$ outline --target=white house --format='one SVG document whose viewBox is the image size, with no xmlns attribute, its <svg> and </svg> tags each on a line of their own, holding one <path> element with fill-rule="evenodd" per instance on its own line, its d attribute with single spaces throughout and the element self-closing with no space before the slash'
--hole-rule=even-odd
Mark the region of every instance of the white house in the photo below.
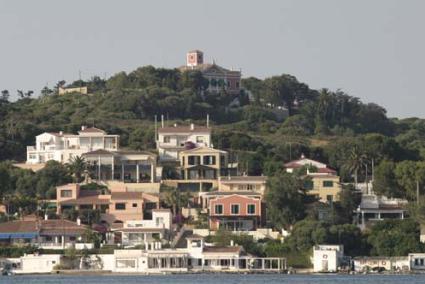
<svg viewBox="0 0 425 284">
<path fill-rule="evenodd" d="M 416 271 L 415 270 L 425 271 L 425 253 L 411 253 L 409 255 L 408 254 L 410 270 Z"/>
<path fill-rule="evenodd" d="M 171 229 L 172 221 L 172 212 L 168 209 L 152 209 L 152 218 L 147 220 L 131 220 L 124 222 L 120 228 L 116 227 L 112 229 L 115 233 L 119 235 L 122 245 L 128 247 L 132 247 L 138 245 L 143 245 L 148 248 L 148 244 L 154 241 L 165 240 L 166 242 L 169 237 Z"/>
<path fill-rule="evenodd" d="M 388 198 L 384 196 L 378 196 L 373 194 L 369 195 L 362 194 L 361 202 L 357 209 L 354 213 L 356 216 L 355 220 L 359 228 L 364 229 L 373 224 L 379 221 L 386 219 L 404 219 L 406 215 L 407 211 L 406 206 L 407 200 L 392 198 Z"/>
<path fill-rule="evenodd" d="M 54 269 L 56 265 L 60 264 L 61 258 L 61 254 L 46 254 L 42 255 L 36 254 L 30 254 L 20 257 L 16 267 L 10 271 L 15 274 L 28 274 L 47 273 L 51 273 Z"/>
<path fill-rule="evenodd" d="M 189 126 L 180 126 L 174 125 L 174 127 L 162 127 L 158 129 L 158 136 L 156 141 L 156 145 L 159 153 L 159 157 L 161 161 L 178 161 L 180 151 L 194 148 L 199 147 L 211 147 L 211 130 L 209 127 L 195 126 L 193 123 Z"/>
<path fill-rule="evenodd" d="M 303 154 L 300 159 L 291 161 L 283 165 L 288 173 L 293 173 L 294 171 L 295 170 L 304 166 L 312 166 L 316 168 L 317 168 L 317 172 L 315 172 L 315 174 L 336 175 L 336 171 L 333 169 L 329 168 L 326 164 L 310 159 L 306 158 Z"/>
<path fill-rule="evenodd" d="M 112 272 L 119 272 L 128 273 L 132 272 L 141 273 L 187 272 L 188 271 L 257 271 L 280 272 L 286 268 L 286 262 L 284 258 L 272 257 L 264 258 L 251 256 L 245 253 L 242 247 L 236 245 L 232 245 L 227 247 L 220 247 L 206 246 L 202 237 L 198 236 L 187 237 L 187 247 L 180 249 L 162 249 L 160 243 L 151 243 L 146 250 L 114 250 L 114 258 L 110 259 L 103 259 L 103 261 L 113 262 L 111 263 L 104 263 L 105 267 L 111 267 Z"/>
<path fill-rule="evenodd" d="M 341 264 L 344 254 L 343 245 L 316 245 L 313 249 L 313 260 L 314 272 L 337 272 Z"/>
<path fill-rule="evenodd" d="M 358 272 L 375 271 L 406 271 L 410 269 L 409 256 L 396 256 L 392 257 L 384 256 L 374 256 L 370 257 L 354 257 L 353 262 L 354 271 Z"/>
<path fill-rule="evenodd" d="M 33 146 L 27 146 L 27 164 L 35 164 L 44 163 L 50 160 L 54 160 L 63 163 L 67 163 L 72 157 L 79 156 L 85 153 L 97 150 L 117 151 L 119 146 L 119 136 L 106 134 L 106 132 L 100 129 L 93 127 L 88 127 L 82 126 L 81 130 L 76 134 L 68 134 L 61 131 L 56 133 L 52 132 L 46 132 L 36 136 L 36 144 Z"/>
</svg>

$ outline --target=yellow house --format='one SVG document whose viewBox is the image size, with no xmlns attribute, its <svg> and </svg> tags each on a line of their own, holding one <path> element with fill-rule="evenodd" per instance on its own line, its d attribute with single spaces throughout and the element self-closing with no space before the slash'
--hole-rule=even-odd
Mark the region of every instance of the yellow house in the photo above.
<svg viewBox="0 0 425 284">
<path fill-rule="evenodd" d="M 308 191 L 307 192 L 308 195 L 312 195 L 317 197 L 321 202 L 331 202 L 340 200 L 340 193 L 342 189 L 339 176 L 331 174 L 309 173 L 308 176 L 311 180 L 306 186 Z"/>
<path fill-rule="evenodd" d="M 88 89 L 87 87 L 83 87 L 65 88 L 59 87 L 58 92 L 59 95 L 62 95 L 70 93 L 79 93 L 85 95 L 89 94 L 88 93 Z"/>
<path fill-rule="evenodd" d="M 195 191 L 205 191 L 218 187 L 218 178 L 221 176 L 234 175 L 235 168 L 229 167 L 228 154 L 226 151 L 211 148 L 205 146 L 181 151 L 179 155 L 180 167 L 180 179 L 176 180 L 164 180 L 164 184 L 181 188 L 186 188 Z"/>
<path fill-rule="evenodd" d="M 216 179 L 220 176 L 226 174 L 223 170 L 228 167 L 228 152 L 208 147 L 199 147 L 193 149 L 182 151 L 180 155 L 180 161 L 182 173 L 182 178 L 186 180 L 201 180 L 205 179 L 207 180 Z"/>
</svg>

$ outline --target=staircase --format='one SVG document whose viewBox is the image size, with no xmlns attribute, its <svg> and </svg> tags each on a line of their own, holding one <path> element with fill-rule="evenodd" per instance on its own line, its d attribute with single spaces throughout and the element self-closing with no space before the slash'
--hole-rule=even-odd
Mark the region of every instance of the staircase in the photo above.
<svg viewBox="0 0 425 284">
<path fill-rule="evenodd" d="M 193 230 L 183 226 L 173 240 L 171 244 L 171 247 L 174 248 L 186 248 L 187 246 L 187 242 L 186 238 L 192 235 L 193 235 Z"/>
</svg>

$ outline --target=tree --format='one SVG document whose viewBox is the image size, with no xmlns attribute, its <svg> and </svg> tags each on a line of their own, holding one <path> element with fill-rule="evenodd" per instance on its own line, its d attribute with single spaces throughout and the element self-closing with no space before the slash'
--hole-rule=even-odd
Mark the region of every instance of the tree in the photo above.
<svg viewBox="0 0 425 284">
<path fill-rule="evenodd" d="M 87 164 L 84 158 L 84 157 L 79 156 L 75 156 L 73 157 L 72 157 L 67 165 L 67 167 L 74 178 L 74 182 L 78 183 L 82 181 L 82 177 L 85 172 L 87 169 Z"/>
<path fill-rule="evenodd" d="M 326 243 L 328 233 L 326 224 L 323 222 L 305 219 L 294 224 L 291 234 L 285 241 L 290 246 L 291 250 L 299 251 L 303 251 L 310 250 L 313 245 Z"/>
<path fill-rule="evenodd" d="M 172 208 L 172 211 L 174 215 L 178 214 L 182 207 L 186 206 L 189 202 L 190 196 L 189 198 L 189 193 L 184 193 L 180 192 L 178 188 L 172 187 L 168 187 L 163 186 L 161 190 L 164 192 L 163 195 L 163 201 L 166 205 L 167 206 Z"/>
<path fill-rule="evenodd" d="M 56 187 L 60 185 L 66 184 L 72 182 L 72 178 L 67 169 L 64 165 L 56 161 L 51 160 L 47 162 L 44 168 L 40 170 L 35 174 L 36 184 L 35 189 L 36 187 L 36 193 L 38 197 L 43 198 L 55 198 L 56 192 Z"/>
<path fill-rule="evenodd" d="M 303 217 L 304 215 L 304 205 L 303 201 L 304 195 L 303 180 L 297 176 L 286 173 L 282 173 L 269 179 L 268 184 L 268 190 L 266 193 L 266 199 L 269 219 L 276 227 L 281 228 L 287 227 Z"/>
<path fill-rule="evenodd" d="M 42 97 L 46 97 L 52 94 L 53 94 L 53 90 L 52 90 L 46 86 L 40 91 L 42 92 L 40 92 Z"/>
<path fill-rule="evenodd" d="M 367 241 L 372 246 L 371 253 L 372 255 L 387 256 L 395 256 L 406 255 L 412 252 L 420 252 L 424 251 L 424 245 L 419 242 L 419 226 L 413 219 L 405 219 L 403 220 L 386 220 L 376 223 L 371 229 Z"/>
<path fill-rule="evenodd" d="M 424 226 L 425 224 L 425 197 L 420 197 L 419 201 L 415 203 L 411 202 L 410 202 L 408 206 L 409 210 L 410 216 L 412 216 L 416 222 L 417 222 L 422 226 Z"/>
<path fill-rule="evenodd" d="M 12 191 L 13 188 L 12 177 L 10 173 L 10 164 L 6 163 L 2 162 L 4 163 L 0 163 L 0 200 L 2 200 L 4 196 L 8 193 Z"/>
<path fill-rule="evenodd" d="M 356 146 L 355 146 L 351 149 L 349 158 L 346 162 L 345 166 L 348 170 L 350 173 L 354 174 L 355 187 L 357 188 L 359 171 L 360 171 L 363 165 L 365 159 L 365 155 L 359 151 L 361 150 Z"/>
<path fill-rule="evenodd" d="M 395 170 L 396 166 L 394 162 L 387 160 L 383 160 L 375 169 L 373 185 L 373 189 L 375 194 L 390 197 L 397 197 L 399 198 L 404 196 L 404 192 L 400 188 L 397 181 L 395 174 Z"/>
<path fill-rule="evenodd" d="M 9 100 L 10 95 L 8 90 L 3 90 L 1 91 L 0 102 L 0 106 L 2 103 L 6 103 L 10 101 Z"/>
<path fill-rule="evenodd" d="M 30 90 L 26 92 L 25 92 L 22 90 L 17 90 L 17 93 L 18 97 L 22 98 L 20 99 L 27 98 L 31 97 L 34 92 L 31 90 Z"/>
<path fill-rule="evenodd" d="M 280 76 L 276 76 L 269 78 L 265 79 L 264 81 L 270 102 L 279 106 L 285 106 L 288 110 L 289 115 L 292 115 L 294 103 L 297 99 L 302 100 L 309 92 L 308 86 L 304 84 L 299 82 L 294 76 L 284 74 Z"/>
<path fill-rule="evenodd" d="M 404 197 L 410 200 L 416 200 L 417 196 L 417 190 L 419 185 L 419 194 L 424 194 L 425 176 L 425 162 L 405 161 L 396 164 L 395 173 L 398 185 L 400 186 L 403 191 L 403 197 Z"/>
<path fill-rule="evenodd" d="M 155 143 L 154 138 L 155 134 L 153 130 L 152 129 L 145 126 L 137 128 L 130 133 L 128 145 L 131 148 L 137 150 L 146 150 L 155 148 Z"/>
<path fill-rule="evenodd" d="M 82 237 L 84 242 L 87 243 L 93 243 L 95 248 L 99 248 L 100 247 L 101 239 L 98 233 L 97 232 L 90 229 L 86 229 Z"/>
</svg>

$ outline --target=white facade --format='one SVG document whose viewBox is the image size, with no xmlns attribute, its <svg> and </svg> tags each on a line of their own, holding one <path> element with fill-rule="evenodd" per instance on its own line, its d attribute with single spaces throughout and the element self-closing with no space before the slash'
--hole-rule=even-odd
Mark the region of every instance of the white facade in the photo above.
<svg viewBox="0 0 425 284">
<path fill-rule="evenodd" d="M 408 255 L 409 261 L 410 270 L 418 270 L 425 271 L 425 253 L 412 253 Z"/>
<path fill-rule="evenodd" d="M 281 272 L 286 268 L 286 264 L 285 259 L 276 257 L 262 258 L 244 255 L 240 247 L 229 247 L 223 248 L 205 247 L 202 239 L 194 238 L 192 239 L 188 238 L 188 245 L 186 249 L 162 249 L 159 247 L 149 250 L 114 250 L 114 258 L 102 259 L 113 263 L 105 263 L 105 267 L 112 267 L 111 272 L 130 273 L 153 273 L 176 272 L 199 271 L 258 271 Z"/>
<path fill-rule="evenodd" d="M 362 194 L 361 202 L 355 213 L 357 225 L 363 230 L 369 225 L 371 225 L 379 221 L 387 219 L 404 219 L 407 211 L 406 207 L 407 203 L 407 200 L 394 198 L 388 198 L 384 196 L 378 196 L 373 194 L 369 195 Z"/>
<path fill-rule="evenodd" d="M 313 254 L 313 260 L 314 272 L 337 272 L 344 254 L 343 247 L 342 245 L 318 245 L 314 247 Z"/>
<path fill-rule="evenodd" d="M 188 143 L 193 145 L 195 147 L 211 147 L 211 130 L 206 127 L 198 127 L 192 124 L 188 127 L 183 127 L 179 126 L 171 127 L 164 127 L 159 129 L 156 144 L 159 155 L 160 160 L 165 161 L 178 161 L 180 151 L 185 150 Z"/>
<path fill-rule="evenodd" d="M 152 209 L 152 219 L 148 220 L 131 220 L 124 222 L 123 228 L 116 229 L 117 232 L 121 232 L 121 237 L 122 245 L 126 247 L 133 247 L 137 245 L 143 245 L 148 248 L 150 242 L 162 240 L 167 243 L 167 239 L 170 234 L 172 222 L 172 215 L 170 210 L 166 209 Z"/>
<path fill-rule="evenodd" d="M 12 273 L 19 274 L 24 274 L 47 273 L 51 273 L 56 265 L 60 264 L 61 256 L 60 254 L 49 254 L 41 255 L 33 254 L 29 254 L 21 257 L 17 268 L 12 270 Z"/>
<path fill-rule="evenodd" d="M 124 223 L 124 227 L 129 228 L 149 228 L 162 229 L 171 230 L 172 219 L 172 215 L 170 210 L 166 209 L 153 209 L 152 212 L 152 219 L 148 220 L 133 220 L 127 221 Z"/>
<path fill-rule="evenodd" d="M 384 256 L 380 257 L 354 257 L 353 262 L 354 271 L 358 272 L 377 271 L 409 271 L 410 267 L 409 257 L 405 256 L 397 257 L 389 257 Z"/>
<path fill-rule="evenodd" d="M 119 136 L 117 135 L 109 135 L 97 128 L 85 128 L 84 125 L 78 135 L 70 134 L 64 134 L 63 132 L 51 133 L 46 132 L 36 136 L 36 145 L 27 147 L 27 164 L 35 164 L 44 163 L 50 160 L 54 160 L 62 163 L 66 163 L 73 157 L 80 156 L 84 153 L 101 149 L 109 151 L 117 151 Z"/>
</svg>

